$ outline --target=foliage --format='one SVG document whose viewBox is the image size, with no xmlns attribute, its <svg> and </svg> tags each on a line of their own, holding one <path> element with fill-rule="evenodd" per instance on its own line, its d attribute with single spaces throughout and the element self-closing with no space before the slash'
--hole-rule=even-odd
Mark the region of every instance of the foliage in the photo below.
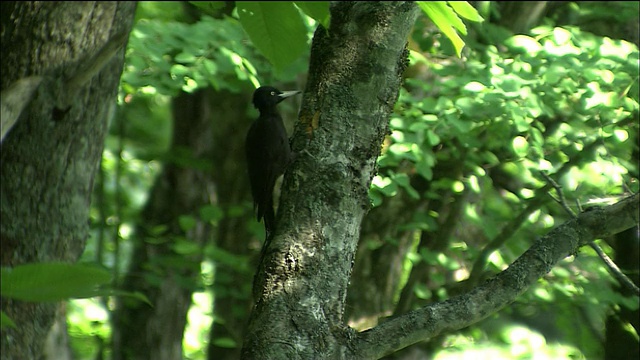
<svg viewBox="0 0 640 360">
<path fill-rule="evenodd" d="M 437 193 L 418 194 L 409 184 L 407 176 L 414 172 L 427 180 L 432 180 L 434 167 L 441 161 L 464 161 L 466 169 L 465 187 L 478 194 L 483 190 L 478 178 L 497 168 L 514 177 L 523 187 L 512 193 L 512 202 L 527 198 L 545 182 L 537 172 L 555 173 L 571 158 L 579 168 L 560 179 L 566 190 L 576 190 L 579 186 L 584 188 L 581 197 L 621 193 L 624 176 L 630 171 L 637 173 L 636 165 L 629 161 L 636 142 L 635 133 L 630 128 L 638 111 L 638 88 L 636 71 L 638 50 L 631 43 L 598 38 L 574 28 L 567 29 L 542 27 L 534 30 L 538 37 L 515 36 L 505 41 L 509 51 L 501 52 L 491 45 L 476 59 L 468 59 L 463 65 L 455 62 L 433 66 L 433 72 L 444 80 L 434 84 L 407 78 L 407 90 L 403 91 L 397 106 L 399 115 L 391 120 L 391 143 L 379 160 L 379 164 L 383 169 L 395 169 L 405 161 L 414 165 L 402 174 L 386 170 L 388 176 L 375 179 L 372 194 L 374 205 L 381 202 L 379 194 L 394 195 L 394 189 L 404 188 L 411 197 L 426 196 L 430 198 L 437 197 Z M 436 189 L 441 187 L 461 191 L 460 183 L 446 179 L 431 185 Z M 414 59 L 420 60 L 419 55 L 414 53 Z"/>
<path fill-rule="evenodd" d="M 446 1 L 448 2 L 430 1 L 418 1 L 417 3 L 423 11 L 452 43 L 458 56 L 461 56 L 461 51 L 464 46 L 464 42 L 456 32 L 467 35 L 467 31 L 466 27 L 458 15 L 469 20 L 479 22 L 484 20 L 473 7 L 466 2 Z"/>
<path fill-rule="evenodd" d="M 270 3 L 258 2 L 238 2 L 237 7 L 240 22 L 255 46 L 278 69 L 283 69 L 304 53 L 307 48 L 306 26 L 303 18 L 297 9 L 299 8 L 327 28 L 329 19 L 328 2 L 309 3 L 305 2 L 289 2 L 274 2 Z"/>
<path fill-rule="evenodd" d="M 407 79 L 390 123 L 391 133 L 378 162 L 380 170 L 373 182 L 370 194 L 374 206 L 381 206 L 387 198 L 404 194 L 412 201 L 427 203 L 447 202 L 452 196 L 467 199 L 447 249 L 440 260 L 425 249 L 414 255 L 414 266 L 423 261 L 435 267 L 431 285 L 415 284 L 415 297 L 426 300 L 442 299 L 444 289 L 455 288 L 454 280 L 437 274 L 450 273 L 454 279 L 464 279 L 478 271 L 479 250 L 500 238 L 502 229 L 512 225 L 520 229 L 514 236 L 503 240 L 504 246 L 490 253 L 487 270 L 494 272 L 505 268 L 537 237 L 568 217 L 559 206 L 548 201 L 554 197 L 576 205 L 575 211 L 594 199 L 638 190 L 638 165 L 631 159 L 638 146 L 638 48 L 631 43 L 596 36 L 574 27 L 541 27 L 533 29 L 530 36 L 520 35 L 508 37 L 503 42 L 473 49 L 463 61 L 426 59 L 417 47 L 412 54 L 412 64 L 428 68 L 429 80 L 419 77 Z M 614 282 L 595 254 L 585 249 L 576 262 L 564 262 L 522 297 L 517 303 L 536 304 L 541 308 L 556 303 L 581 307 L 598 319 L 604 318 L 613 305 L 637 307 L 637 302 L 619 295 L 613 289 Z M 576 332 L 585 326 L 575 324 L 576 312 L 554 310 L 557 324 L 571 343 L 580 344 L 584 355 L 600 356 L 592 334 Z M 432 233 L 442 227 L 444 215 L 427 206 L 423 212 L 417 211 L 403 228 Z M 555 180 L 562 192 L 554 191 L 547 176 Z M 512 310 L 506 309 L 501 316 L 509 316 Z"/>
<path fill-rule="evenodd" d="M 129 51 L 127 55 L 127 66 L 122 78 L 122 87 L 125 93 L 134 93 L 138 91 L 174 96 L 180 91 L 191 92 L 200 87 L 211 86 L 217 89 L 222 88 L 238 91 L 238 80 L 243 81 L 250 80 L 254 85 L 259 86 L 256 68 L 247 58 L 253 49 L 243 45 L 244 34 L 234 19 L 220 20 L 205 16 L 201 20 L 193 24 L 142 19 L 136 25 L 130 36 Z"/>
</svg>

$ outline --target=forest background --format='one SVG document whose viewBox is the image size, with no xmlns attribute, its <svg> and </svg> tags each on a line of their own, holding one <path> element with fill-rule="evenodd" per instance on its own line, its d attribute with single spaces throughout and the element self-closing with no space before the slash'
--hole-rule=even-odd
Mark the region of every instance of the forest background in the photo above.
<svg viewBox="0 0 640 360">
<path fill-rule="evenodd" d="M 457 46 L 424 14 L 414 23 L 408 41 L 409 61 L 389 123 L 368 195 L 372 208 L 363 220 L 343 320 L 358 332 L 416 308 L 461 294 L 508 267 L 534 242 L 580 212 L 613 204 L 638 191 L 638 2 L 471 2 L 484 21 L 465 21 L 464 48 Z M 139 2 L 129 37 L 117 98 L 110 110 L 109 128 L 93 187 L 88 238 L 77 267 L 34 267 L 21 274 L 3 268 L 3 297 L 46 302 L 98 282 L 109 286 L 57 305 L 55 324 L 44 347 L 45 359 L 129 358 L 132 353 L 148 354 L 164 347 L 179 351 L 184 359 L 239 359 L 252 306 L 252 288 L 264 235 L 262 224 L 255 222 L 244 162 L 244 137 L 257 112 L 249 105 L 254 88 L 270 84 L 284 90 L 305 89 L 312 40 L 318 24 L 330 24 L 328 3 L 235 3 Z M 499 359 L 530 358 L 634 358 L 638 358 L 638 296 L 622 285 L 598 253 L 603 250 L 638 286 L 639 233 L 638 226 L 603 239 L 562 260 L 509 306 L 462 330 L 446 332 L 387 356 L 396 359 L 456 359 L 465 356 Z M 243 12 L 259 13 L 265 19 L 291 19 L 285 33 L 243 19 Z M 292 135 L 302 98 L 297 97 L 278 106 Z M 9 331 L 23 325 L 9 312 L 3 314 L 3 354 Z M 11 131 L 3 142 L 3 183 L 6 175 Z M 63 273 L 70 289 L 55 286 L 44 292 Z M 181 311 L 158 311 L 168 304 L 174 304 Z M 31 278 L 28 285 L 21 285 L 19 276 Z M 3 233 L 7 216 L 3 206 Z M 7 250 L 3 242 L 3 266 Z"/>
</svg>

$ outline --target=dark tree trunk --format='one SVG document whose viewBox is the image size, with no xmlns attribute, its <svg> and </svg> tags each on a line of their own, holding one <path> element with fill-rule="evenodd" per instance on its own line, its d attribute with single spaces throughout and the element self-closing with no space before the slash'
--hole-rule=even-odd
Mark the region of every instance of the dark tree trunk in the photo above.
<svg viewBox="0 0 640 360">
<path fill-rule="evenodd" d="M 334 2 L 331 8 L 332 21 L 330 29 L 318 28 L 313 39 L 308 82 L 294 140 L 294 150 L 300 154 L 285 178 L 278 216 L 278 230 L 267 251 L 254 285 L 254 297 L 257 303 L 253 310 L 243 348 L 243 357 L 247 359 L 278 358 L 351 358 L 355 357 L 345 345 L 343 317 L 347 287 L 355 254 L 361 220 L 369 207 L 368 191 L 383 138 L 388 129 L 388 118 L 396 101 L 407 58 L 405 47 L 408 34 L 418 14 L 417 6 L 411 3 L 351 2 Z"/>
<path fill-rule="evenodd" d="M 238 216 L 238 206 L 243 203 L 250 204 L 250 194 L 246 171 L 244 145 L 245 136 L 251 122 L 247 115 L 247 110 L 250 105 L 251 89 L 248 88 L 240 93 L 216 92 L 209 105 L 211 120 L 214 124 L 212 144 L 213 176 L 216 185 L 217 203 L 225 213 L 216 230 L 215 239 L 215 246 L 222 251 L 247 259 L 259 252 L 260 242 L 255 239 L 251 242 L 251 234 L 247 232 L 247 221 L 253 221 L 252 211 L 242 211 L 242 216 Z M 209 359 L 238 359 L 244 330 L 251 304 L 250 297 L 250 286 L 254 269 L 257 264 L 248 260 L 245 264 L 234 264 L 213 258 L 216 276 L 213 292 L 215 297 L 213 307 L 214 317 L 218 320 L 212 324 L 207 355 Z M 238 346 L 231 346 L 231 340 Z"/>
<path fill-rule="evenodd" d="M 503 2 L 497 2 L 499 7 L 500 17 L 499 25 L 508 28 L 516 34 L 523 34 L 528 32 L 533 27 L 537 25 L 545 14 L 548 1 L 505 1 Z"/>
<path fill-rule="evenodd" d="M 123 298 L 119 299 L 117 308 L 114 314 L 114 330 L 113 335 L 114 359 L 179 359 L 183 357 L 182 341 L 192 294 L 198 285 L 203 248 L 211 239 L 212 229 L 210 223 L 199 218 L 199 208 L 215 202 L 214 184 L 209 169 L 202 169 L 195 165 L 198 161 L 205 161 L 212 149 L 212 123 L 207 103 L 215 100 L 209 91 L 202 91 L 195 94 L 182 93 L 173 101 L 173 114 L 174 120 L 173 141 L 168 162 L 156 181 L 136 232 L 134 248 L 130 265 L 123 284 L 124 289 L 130 291 L 140 291 L 146 295 L 154 307 L 139 301 Z M 197 246 L 197 250 L 190 253 L 176 252 L 175 243 L 185 241 Z M 179 221 L 180 216 L 192 216 L 196 224 L 190 229 L 181 228 Z M 157 233 L 157 227 L 166 227 L 162 233 Z"/>
<path fill-rule="evenodd" d="M 109 114 L 113 110 L 124 58 L 121 48 L 133 23 L 135 3 L 123 2 L 3 2 L 1 6 L 2 79 L 1 84 L 3 91 L 22 77 L 37 75 L 43 79 L 30 102 L 2 143 L 1 160 L 1 227 L 2 266 L 15 266 L 20 264 L 50 261 L 75 262 L 83 251 L 88 234 L 88 214 L 94 175 L 102 152 Z M 3 359 L 36 359 L 40 357 L 44 341 L 55 316 L 56 304 L 28 303 L 3 299 L 2 308 L 18 327 L 1 331 Z"/>
<path fill-rule="evenodd" d="M 619 308 L 610 310 L 612 313 L 606 318 L 606 335 L 604 347 L 605 359 L 610 360 L 621 359 L 625 358 L 632 359 L 640 359 L 640 345 L 636 335 L 640 330 L 640 309 L 631 310 L 622 304 Z M 612 245 L 616 255 L 615 260 L 617 265 L 621 268 L 623 272 L 629 276 L 636 286 L 640 286 L 640 269 L 638 260 L 640 257 L 640 241 L 637 227 L 625 231 L 614 236 Z M 620 288 L 619 290 L 622 295 L 631 297 L 636 296 L 629 288 Z M 633 328 L 635 333 L 629 327 Z"/>
</svg>

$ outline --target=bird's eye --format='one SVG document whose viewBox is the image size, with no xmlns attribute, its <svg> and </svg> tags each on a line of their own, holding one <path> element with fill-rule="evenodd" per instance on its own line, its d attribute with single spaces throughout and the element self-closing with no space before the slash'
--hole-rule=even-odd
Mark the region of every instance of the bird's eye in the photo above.
<svg viewBox="0 0 640 360">
<path fill-rule="evenodd" d="M 271 96 L 275 96 L 275 92 L 273 91 L 269 94 L 271 94 Z"/>
</svg>

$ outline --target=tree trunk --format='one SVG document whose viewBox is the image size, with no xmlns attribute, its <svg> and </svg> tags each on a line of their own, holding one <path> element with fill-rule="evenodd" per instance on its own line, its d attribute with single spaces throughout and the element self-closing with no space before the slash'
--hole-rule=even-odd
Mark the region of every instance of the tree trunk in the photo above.
<svg viewBox="0 0 640 360">
<path fill-rule="evenodd" d="M 226 215 L 219 222 L 214 239 L 216 248 L 246 259 L 259 252 L 260 244 L 257 240 L 251 241 L 251 235 L 247 230 L 247 221 L 255 221 L 252 211 L 243 211 L 244 216 L 233 215 L 237 210 L 232 209 L 250 201 L 250 190 L 246 171 L 244 146 L 246 133 L 251 121 L 247 116 L 247 110 L 250 105 L 251 88 L 237 94 L 226 91 L 214 92 L 216 101 L 210 101 L 211 122 L 215 123 L 212 142 L 213 177 L 216 185 L 217 202 Z M 208 359 L 239 359 L 241 339 L 245 327 L 251 304 L 250 299 L 250 287 L 253 269 L 257 266 L 257 261 L 234 264 L 213 258 L 216 276 L 213 287 L 214 299 L 213 310 L 216 321 L 212 324 L 207 355 Z M 237 345 L 232 346 L 231 341 Z"/>
<path fill-rule="evenodd" d="M 500 9 L 501 18 L 499 22 L 500 25 L 508 28 L 516 34 L 523 34 L 528 32 L 533 27 L 538 24 L 544 15 L 548 1 L 530 1 L 526 2 L 514 1 L 497 2 Z"/>
<path fill-rule="evenodd" d="M 3 51 L 1 61 L 3 98 L 8 87 L 25 76 L 38 75 L 42 80 L 33 97 L 3 141 L 1 155 L 1 227 L 2 266 L 15 266 L 20 264 L 50 261 L 75 262 L 83 251 L 88 234 L 88 214 L 94 175 L 102 152 L 109 115 L 113 109 L 124 58 L 122 49 L 133 22 L 135 3 L 123 2 L 3 2 L 1 6 L 2 31 L 0 35 Z M 56 304 L 23 302 L 3 299 L 1 308 L 17 324 L 17 328 L 2 330 L 3 359 L 38 359 L 41 353 L 44 341 L 55 316 Z"/>
<path fill-rule="evenodd" d="M 331 7 L 332 24 L 329 30 L 320 27 L 316 30 L 311 51 L 310 73 L 293 147 L 298 157 L 285 177 L 277 222 L 277 230 L 258 271 L 254 286 L 256 306 L 253 310 L 243 348 L 243 359 L 294 358 L 310 359 L 325 358 L 350 358 L 354 356 L 344 344 L 348 333 L 344 331 L 343 316 L 347 287 L 355 254 L 361 220 L 369 208 L 368 191 L 383 138 L 388 130 L 388 119 L 397 98 L 403 71 L 407 63 L 406 41 L 418 13 L 417 5 L 411 3 L 353 2 L 335 2 Z"/>
<path fill-rule="evenodd" d="M 606 318 L 606 334 L 604 347 L 605 359 L 612 360 L 625 358 L 632 359 L 636 359 L 640 358 L 640 349 L 638 339 L 636 335 L 640 330 L 640 309 L 632 310 L 625 306 L 621 305 L 610 310 L 611 314 Z M 614 236 L 612 245 L 616 255 L 615 259 L 616 263 L 630 279 L 634 282 L 636 286 L 640 285 L 639 265 L 638 260 L 640 257 L 640 246 L 638 234 L 638 227 L 627 230 Z M 637 296 L 628 287 L 618 289 L 621 295 L 629 297 Z M 635 334 L 629 329 L 634 328 Z"/>
<path fill-rule="evenodd" d="M 136 300 L 120 298 L 114 316 L 114 330 L 113 335 L 114 359 L 180 359 L 183 355 L 182 342 L 193 291 L 200 286 L 198 282 L 203 247 L 211 240 L 212 229 L 209 221 L 202 221 L 198 209 L 215 201 L 214 185 L 209 169 L 202 169 L 195 165 L 197 161 L 208 158 L 212 148 L 212 125 L 208 104 L 212 97 L 210 91 L 202 91 L 194 94 L 181 93 L 173 102 L 174 127 L 170 161 L 157 179 L 142 214 L 141 225 L 137 228 L 131 263 L 122 287 L 128 291 L 139 291 L 145 294 L 154 307 Z M 179 223 L 180 216 L 191 216 L 195 222 L 192 228 L 185 228 Z M 194 251 L 185 253 L 176 250 L 177 243 L 195 245 Z M 155 229 L 167 227 L 161 234 Z"/>
</svg>

